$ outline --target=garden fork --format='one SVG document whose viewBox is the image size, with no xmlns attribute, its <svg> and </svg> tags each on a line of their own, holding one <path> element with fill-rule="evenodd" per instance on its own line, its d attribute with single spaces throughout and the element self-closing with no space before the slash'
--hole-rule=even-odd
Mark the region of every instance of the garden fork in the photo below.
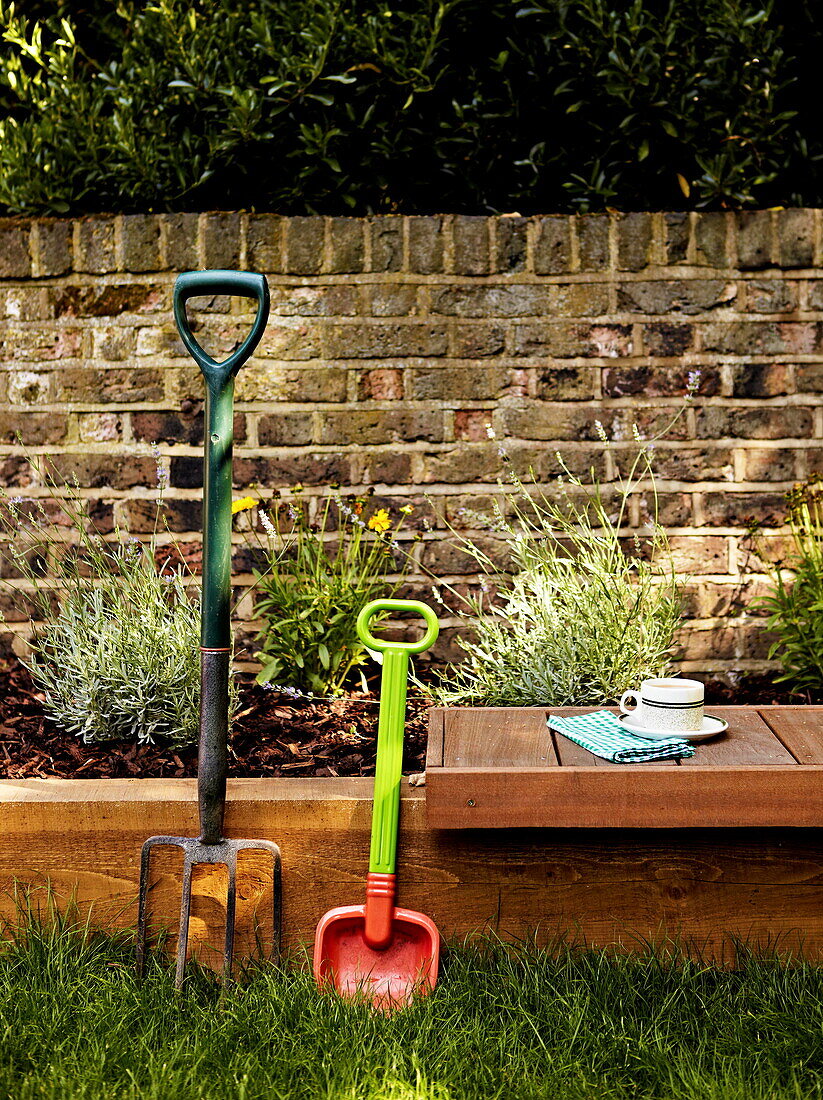
<svg viewBox="0 0 823 1100">
<path fill-rule="evenodd" d="M 278 846 L 267 840 L 229 839 L 223 835 L 227 768 L 229 718 L 231 547 L 231 511 L 234 377 L 260 341 L 268 318 L 270 292 L 264 275 L 230 271 L 183 272 L 176 280 L 173 297 L 174 316 L 181 338 L 203 373 L 206 384 L 205 414 L 200 726 L 198 766 L 199 837 L 153 836 L 142 847 L 136 965 L 139 978 L 144 973 L 146 940 L 146 907 L 151 853 L 157 846 L 174 846 L 182 849 L 184 860 L 179 935 L 176 960 L 175 989 L 182 988 L 188 944 L 193 868 L 201 864 L 226 865 L 228 876 L 225 927 L 224 980 L 231 981 L 235 929 L 237 852 L 255 849 L 270 854 L 273 866 L 274 954 L 279 954 L 281 911 L 281 856 Z M 185 303 L 191 296 L 220 294 L 255 298 L 259 308 L 252 328 L 244 343 L 219 364 L 201 349 L 189 328 Z"/>
</svg>

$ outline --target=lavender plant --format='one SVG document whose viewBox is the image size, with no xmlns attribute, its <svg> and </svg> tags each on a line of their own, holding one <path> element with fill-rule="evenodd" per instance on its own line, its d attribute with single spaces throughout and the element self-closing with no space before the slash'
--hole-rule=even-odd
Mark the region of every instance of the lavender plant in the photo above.
<svg viewBox="0 0 823 1100">
<path fill-rule="evenodd" d="M 457 642 L 466 654 L 465 661 L 448 669 L 432 692 L 438 703 L 495 706 L 552 705 L 606 705 L 643 679 L 667 673 L 682 615 L 679 589 L 664 530 L 660 525 L 652 459 L 654 442 L 667 434 L 685 410 L 686 404 L 654 439 L 644 442 L 635 424 L 632 431 L 639 448 L 625 477 L 618 471 L 615 486 L 603 487 L 592 469 L 588 486 L 571 472 L 558 454 L 564 472 L 551 496 L 538 485 L 532 473 L 525 481 L 509 468 L 501 501 L 495 501 L 491 516 L 473 514 L 473 522 L 499 536 L 511 550 L 512 573 L 502 575 L 493 558 L 472 539 L 451 531 L 476 563 L 481 580 L 480 597 L 463 597 L 461 617 L 467 632 Z M 644 481 L 651 486 L 654 513 L 646 531 L 627 540 L 624 530 L 630 499 Z M 685 402 L 690 402 L 699 385 L 699 372 L 690 374 Z M 595 427 L 605 447 L 611 445 L 599 420 Z"/>
<path fill-rule="evenodd" d="M 17 575 L 5 587 L 32 623 L 25 662 L 44 697 L 44 709 L 60 727 L 88 742 L 123 738 L 145 743 L 161 740 L 174 747 L 190 743 L 198 736 L 200 603 L 182 567 L 172 565 L 173 546 L 165 556 L 157 538 L 163 527 L 164 470 L 159 461 L 155 524 L 151 537 L 143 543 L 118 526 L 105 539 L 90 518 L 88 505 L 75 482 L 65 483 L 45 461 L 29 459 L 37 468 L 37 478 L 50 496 L 25 499 L 0 490 L 0 534 L 9 572 Z"/>
</svg>

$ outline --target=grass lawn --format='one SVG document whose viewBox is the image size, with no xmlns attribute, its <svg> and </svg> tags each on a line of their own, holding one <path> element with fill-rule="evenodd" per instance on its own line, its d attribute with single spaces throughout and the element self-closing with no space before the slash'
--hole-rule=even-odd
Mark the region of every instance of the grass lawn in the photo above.
<svg viewBox="0 0 823 1100">
<path fill-rule="evenodd" d="M 752 958 L 739 971 L 721 971 L 686 961 L 678 966 L 660 956 L 613 959 L 599 951 L 562 951 L 556 958 L 534 948 L 507 948 L 489 943 L 452 949 L 436 993 L 389 1019 L 316 990 L 306 969 L 265 969 L 224 995 L 206 974 L 194 972 L 183 996 L 173 994 L 171 970 L 153 959 L 142 986 L 133 978 L 133 939 L 80 935 L 34 926 L 0 952 L 0 1098 L 188 1100 L 192 1098 L 304 1098 L 314 1100 L 461 1100 L 471 1098 L 677 1098 L 746 1100 L 823 1097 L 823 968 Z"/>
</svg>

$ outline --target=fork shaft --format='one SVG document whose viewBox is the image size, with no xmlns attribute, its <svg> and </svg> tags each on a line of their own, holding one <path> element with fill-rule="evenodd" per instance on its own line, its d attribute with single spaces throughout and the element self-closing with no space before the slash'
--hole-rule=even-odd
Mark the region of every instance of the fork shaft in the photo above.
<svg viewBox="0 0 823 1100">
<path fill-rule="evenodd" d="M 222 838 L 225 803 L 228 753 L 229 703 L 229 681 L 231 654 L 229 649 L 205 649 L 201 650 L 201 678 L 200 729 L 198 763 L 198 794 L 201 844 L 218 844 Z"/>
</svg>

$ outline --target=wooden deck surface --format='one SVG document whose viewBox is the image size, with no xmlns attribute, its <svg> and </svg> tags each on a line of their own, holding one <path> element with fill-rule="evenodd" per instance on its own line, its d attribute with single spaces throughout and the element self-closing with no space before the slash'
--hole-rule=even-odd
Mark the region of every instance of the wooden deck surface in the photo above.
<svg viewBox="0 0 823 1100">
<path fill-rule="evenodd" d="M 729 730 L 716 738 L 696 743 L 694 757 L 657 764 L 614 764 L 593 755 L 546 725 L 550 713 L 576 715 L 592 708 L 469 708 L 432 710 L 430 717 L 426 793 L 428 822 L 434 828 L 492 828 L 587 827 L 614 828 L 767 827 L 823 827 L 823 707 L 717 707 L 711 713 L 728 721 Z"/>
</svg>

